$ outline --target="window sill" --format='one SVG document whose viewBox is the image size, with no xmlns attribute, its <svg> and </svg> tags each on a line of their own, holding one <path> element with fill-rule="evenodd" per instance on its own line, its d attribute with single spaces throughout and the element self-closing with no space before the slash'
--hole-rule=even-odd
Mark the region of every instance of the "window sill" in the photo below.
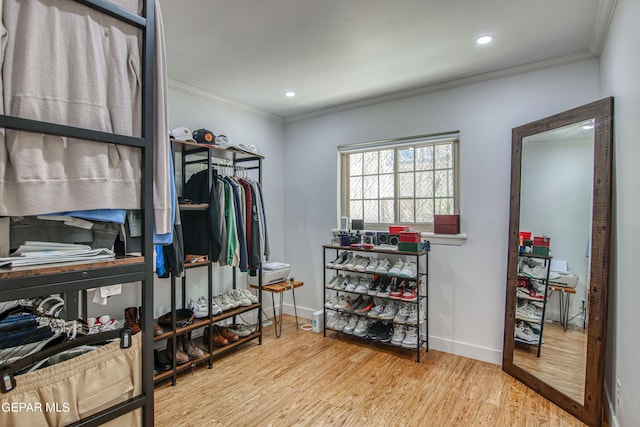
<svg viewBox="0 0 640 427">
<path fill-rule="evenodd" d="M 421 234 L 422 238 L 428 240 L 430 244 L 441 245 L 447 245 L 460 246 L 466 241 L 468 236 L 466 233 L 462 234 L 436 234 L 432 232 L 422 232 Z"/>
</svg>

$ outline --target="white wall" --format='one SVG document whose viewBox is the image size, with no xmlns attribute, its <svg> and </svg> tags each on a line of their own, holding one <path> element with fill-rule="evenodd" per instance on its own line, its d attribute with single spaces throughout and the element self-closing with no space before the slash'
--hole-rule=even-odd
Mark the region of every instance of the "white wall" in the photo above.
<svg viewBox="0 0 640 427">
<path fill-rule="evenodd" d="M 432 246 L 430 262 L 430 347 L 501 364 L 505 298 L 510 179 L 511 128 L 599 99 L 599 61 L 589 60 L 364 107 L 291 122 L 285 124 L 285 188 L 287 207 L 285 211 L 285 261 L 294 265 L 294 274 L 306 282 L 297 294 L 298 305 L 310 311 L 320 309 L 323 304 L 323 270 L 321 245 L 329 242 L 331 229 L 337 225 L 337 181 L 336 150 L 338 145 L 413 135 L 459 130 L 461 134 L 460 153 L 461 181 L 461 226 L 468 239 L 462 246 Z"/>
<path fill-rule="evenodd" d="M 637 364 L 640 359 L 640 341 L 638 337 L 640 290 L 636 268 L 640 230 L 640 193 L 638 189 L 640 174 L 638 163 L 640 152 L 638 121 L 640 117 L 640 85 L 638 81 L 640 74 L 640 51 L 637 45 L 640 35 L 637 19 L 640 15 L 640 3 L 636 0 L 618 0 L 616 10 L 601 58 L 601 83 L 603 96 L 614 96 L 615 111 L 614 130 L 615 183 L 614 240 L 613 286 L 609 317 L 609 333 L 607 337 L 608 362 L 605 387 L 614 411 L 612 425 L 627 426 L 638 425 L 640 418 L 640 371 Z M 616 379 L 621 381 L 619 405 L 616 401 Z"/>
<path fill-rule="evenodd" d="M 586 255 L 591 233 L 592 190 L 593 174 L 593 151 L 594 143 L 593 138 L 589 140 L 555 140 L 526 143 L 522 150 L 523 158 L 521 193 L 520 230 L 533 232 L 533 236 L 543 234 L 551 237 L 550 247 L 555 260 L 566 260 L 571 272 L 579 277 L 575 295 L 569 295 L 571 303 L 568 314 L 570 318 L 582 312 L 582 301 L 587 299 L 589 259 Z M 547 305 L 545 319 L 560 320 L 559 294 L 555 293 Z M 583 317 L 579 316 L 574 319 L 573 323 L 582 327 Z"/>
</svg>

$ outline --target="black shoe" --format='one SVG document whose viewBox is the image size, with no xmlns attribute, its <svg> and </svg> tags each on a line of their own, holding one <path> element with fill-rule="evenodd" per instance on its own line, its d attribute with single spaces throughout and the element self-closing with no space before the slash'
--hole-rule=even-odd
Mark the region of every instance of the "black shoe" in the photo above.
<svg viewBox="0 0 640 427">
<path fill-rule="evenodd" d="M 380 326 L 377 332 L 377 337 L 378 341 L 385 343 L 386 343 L 390 342 L 394 332 L 393 323 L 386 323 L 381 326 Z"/>
<path fill-rule="evenodd" d="M 156 370 L 160 372 L 167 371 L 172 369 L 172 365 L 165 351 L 154 350 L 154 365 Z"/>
<path fill-rule="evenodd" d="M 382 325 L 382 322 L 378 321 L 377 321 L 372 325 L 370 326 L 368 331 L 367 333 L 367 337 L 373 340 L 377 340 L 378 338 L 378 331 Z"/>
</svg>

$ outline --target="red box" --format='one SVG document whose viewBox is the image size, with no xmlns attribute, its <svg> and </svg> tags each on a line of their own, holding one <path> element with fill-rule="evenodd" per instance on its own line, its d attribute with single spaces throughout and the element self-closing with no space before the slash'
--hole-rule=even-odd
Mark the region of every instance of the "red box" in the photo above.
<svg viewBox="0 0 640 427">
<path fill-rule="evenodd" d="M 525 240 L 530 240 L 532 232 L 520 231 L 519 236 L 520 234 L 520 239 Z"/>
<path fill-rule="evenodd" d="M 409 231 L 410 227 L 408 226 L 389 226 L 389 233 L 392 234 L 398 234 L 401 232 Z"/>
<path fill-rule="evenodd" d="M 550 245 L 550 237 L 546 236 L 534 236 L 533 243 L 534 246 L 540 246 L 549 247 Z"/>
<path fill-rule="evenodd" d="M 459 234 L 460 230 L 460 215 L 434 215 L 434 233 L 439 234 Z"/>
<path fill-rule="evenodd" d="M 399 233 L 400 238 L 400 242 L 414 243 L 418 243 L 421 242 L 421 235 L 419 232 L 413 231 L 405 231 Z"/>
</svg>

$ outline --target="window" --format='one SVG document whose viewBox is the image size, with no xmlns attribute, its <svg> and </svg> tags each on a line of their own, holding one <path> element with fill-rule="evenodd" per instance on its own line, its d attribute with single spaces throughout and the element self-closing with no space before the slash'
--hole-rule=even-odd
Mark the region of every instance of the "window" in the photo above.
<svg viewBox="0 0 640 427">
<path fill-rule="evenodd" d="M 366 229 L 384 229 L 390 225 L 396 224 L 409 225 L 420 231 L 433 231 L 434 214 L 453 214 L 458 211 L 458 133 L 442 135 L 404 138 L 398 140 L 339 146 L 341 182 L 341 216 L 364 220 Z"/>
</svg>

